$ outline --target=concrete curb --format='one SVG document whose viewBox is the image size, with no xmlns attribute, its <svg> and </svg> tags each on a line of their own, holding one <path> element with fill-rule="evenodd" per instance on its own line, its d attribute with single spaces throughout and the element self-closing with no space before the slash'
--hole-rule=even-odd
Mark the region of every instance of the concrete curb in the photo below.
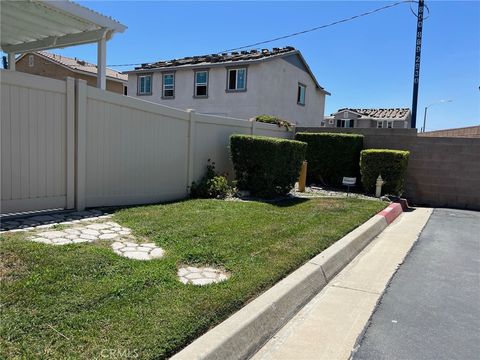
<svg viewBox="0 0 480 360">
<path fill-rule="evenodd" d="M 393 214 L 400 215 L 401 211 L 394 210 L 389 211 L 385 214 L 379 213 L 335 243 L 285 278 L 220 324 L 196 340 L 170 359 L 175 360 L 183 360 L 204 359 L 213 360 L 246 359 L 268 340 L 313 297 L 339 272 L 379 234 L 388 226 Z"/>
</svg>

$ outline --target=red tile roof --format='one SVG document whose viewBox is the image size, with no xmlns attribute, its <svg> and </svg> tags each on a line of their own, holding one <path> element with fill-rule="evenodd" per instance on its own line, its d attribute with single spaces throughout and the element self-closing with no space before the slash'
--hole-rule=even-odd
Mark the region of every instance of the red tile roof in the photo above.
<svg viewBox="0 0 480 360">
<path fill-rule="evenodd" d="M 355 112 L 365 117 L 376 119 L 386 119 L 401 120 L 405 120 L 408 116 L 410 112 L 410 108 L 389 108 L 367 109 L 363 109 L 346 108 L 342 109 L 338 109 L 337 113 L 347 110 Z"/>
</svg>

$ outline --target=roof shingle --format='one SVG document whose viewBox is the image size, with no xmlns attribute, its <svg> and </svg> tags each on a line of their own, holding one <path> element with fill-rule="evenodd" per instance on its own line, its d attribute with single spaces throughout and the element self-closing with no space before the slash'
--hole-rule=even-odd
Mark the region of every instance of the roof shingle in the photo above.
<svg viewBox="0 0 480 360">
<path fill-rule="evenodd" d="M 181 66 L 206 64 L 221 63 L 231 63 L 241 61 L 256 60 L 268 58 L 273 56 L 284 55 L 288 53 L 293 53 L 297 51 L 294 47 L 288 46 L 283 48 L 263 49 L 261 51 L 257 50 L 243 51 L 227 53 L 205 55 L 186 57 L 179 59 L 175 59 L 157 62 L 148 64 L 148 63 L 143 64 L 139 67 L 135 67 L 135 70 L 140 70 L 155 69 Z"/>
<path fill-rule="evenodd" d="M 363 116 L 371 118 L 380 119 L 385 119 L 404 120 L 408 117 L 410 110 L 409 108 L 396 108 L 360 109 L 348 108 L 338 109 L 337 113 L 342 111 L 349 110 L 357 113 Z"/>
<path fill-rule="evenodd" d="M 75 71 L 76 70 L 89 73 L 96 75 L 97 73 L 97 65 L 89 63 L 85 61 L 76 58 L 72 58 L 61 55 L 41 51 L 37 53 L 57 63 L 65 66 L 70 68 Z M 128 76 L 107 67 L 106 72 L 107 78 L 111 78 L 116 79 L 122 81 L 128 81 Z"/>
</svg>

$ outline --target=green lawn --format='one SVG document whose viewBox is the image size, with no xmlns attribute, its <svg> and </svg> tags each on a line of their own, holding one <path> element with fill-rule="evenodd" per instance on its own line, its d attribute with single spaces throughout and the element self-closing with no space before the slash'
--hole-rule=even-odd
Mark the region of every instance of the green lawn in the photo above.
<svg viewBox="0 0 480 360">
<path fill-rule="evenodd" d="M 116 255 L 109 248 L 109 242 L 102 243 L 54 246 L 25 241 L 26 234 L 16 233 L 1 236 L 1 328 L 0 358 L 101 358 L 110 350 L 120 354 L 138 355 L 142 359 L 168 357 L 240 308 L 246 303 L 386 206 L 382 202 L 354 199 L 324 199 L 292 200 L 275 204 L 210 200 L 193 200 L 164 205 L 145 206 L 121 210 L 114 215 L 114 220 L 133 229 L 135 236 L 144 241 L 153 241 L 166 250 L 166 257 L 148 262 L 131 260 Z M 220 265 L 232 273 L 227 282 L 200 287 L 180 283 L 176 278 L 177 266 L 184 263 Z"/>
</svg>

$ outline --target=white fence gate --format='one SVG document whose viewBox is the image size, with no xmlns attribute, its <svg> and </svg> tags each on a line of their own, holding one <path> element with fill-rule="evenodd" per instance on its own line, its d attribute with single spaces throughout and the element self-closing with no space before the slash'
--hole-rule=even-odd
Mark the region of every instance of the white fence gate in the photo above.
<svg viewBox="0 0 480 360">
<path fill-rule="evenodd" d="M 18 72 L 8 71 L 1 71 L 0 77 L 1 87 L 1 213 L 7 213 L 56 208 L 74 208 L 74 78 L 63 81 L 34 76 Z"/>
<path fill-rule="evenodd" d="M 193 111 L 184 111 L 86 86 L 86 81 L 68 78 L 62 81 L 11 71 L 0 71 L 1 87 L 1 214 L 55 208 L 76 208 L 153 203 L 184 198 L 192 181 L 200 178 L 205 171 L 208 158 L 215 162 L 218 171 L 233 174 L 228 148 L 230 135 L 234 133 L 256 134 L 279 137 L 292 138 L 294 133 L 274 125 L 258 123 L 245 120 L 198 114 Z"/>
</svg>

